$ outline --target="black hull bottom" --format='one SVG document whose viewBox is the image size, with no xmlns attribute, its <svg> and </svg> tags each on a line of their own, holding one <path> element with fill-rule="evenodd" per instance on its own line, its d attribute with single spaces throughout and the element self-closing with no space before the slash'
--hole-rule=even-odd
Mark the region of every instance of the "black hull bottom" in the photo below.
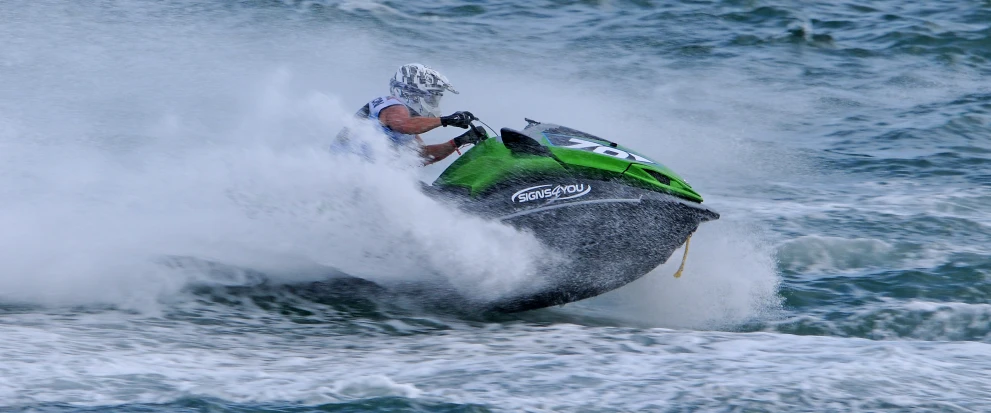
<svg viewBox="0 0 991 413">
<path fill-rule="evenodd" d="M 517 312 L 564 304 L 599 295 L 627 284 L 643 276 L 665 262 L 703 222 L 718 219 L 719 214 L 699 204 L 667 195 L 611 182 L 584 180 L 572 180 L 565 183 L 556 180 L 521 183 L 487 193 L 479 199 L 464 203 L 464 210 L 500 220 L 518 228 L 532 232 L 542 243 L 565 256 L 564 263 L 551 259 L 530 287 L 494 302 L 476 303 L 483 309 L 502 312 Z"/>
</svg>

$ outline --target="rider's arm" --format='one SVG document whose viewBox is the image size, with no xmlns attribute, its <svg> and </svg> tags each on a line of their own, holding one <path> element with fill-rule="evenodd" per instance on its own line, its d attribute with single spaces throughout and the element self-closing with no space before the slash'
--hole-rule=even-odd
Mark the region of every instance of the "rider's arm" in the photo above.
<svg viewBox="0 0 991 413">
<path fill-rule="evenodd" d="M 425 145 L 422 140 L 417 135 L 417 142 L 421 144 L 420 155 L 424 160 L 424 165 L 428 165 L 439 161 L 447 157 L 453 153 L 456 148 L 452 140 L 443 143 L 430 145 Z"/>
<path fill-rule="evenodd" d="M 426 132 L 441 126 L 441 122 L 439 118 L 433 117 L 411 117 L 406 106 L 402 105 L 393 105 L 381 110 L 378 116 L 380 121 L 383 125 L 396 132 L 406 134 L 418 134 Z"/>
</svg>

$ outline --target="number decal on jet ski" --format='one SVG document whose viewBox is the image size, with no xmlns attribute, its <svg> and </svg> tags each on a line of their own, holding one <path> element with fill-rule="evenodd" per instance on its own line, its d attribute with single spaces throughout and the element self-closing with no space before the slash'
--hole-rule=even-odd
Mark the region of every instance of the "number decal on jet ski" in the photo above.
<svg viewBox="0 0 991 413">
<path fill-rule="evenodd" d="M 546 200 L 549 202 L 576 198 L 581 197 L 589 193 L 592 189 L 591 185 L 583 183 L 563 185 L 552 186 L 548 184 L 529 187 L 515 192 L 511 197 L 511 202 L 516 203 L 524 203 L 539 200 Z"/>
<path fill-rule="evenodd" d="M 575 149 L 591 150 L 591 149 L 599 147 L 604 147 L 601 145 L 596 143 L 574 138 L 569 138 L 568 142 L 574 143 L 574 145 L 568 146 L 563 146 L 564 148 Z"/>
<path fill-rule="evenodd" d="M 571 137 L 565 142 L 572 145 L 560 146 L 563 148 L 589 151 L 625 160 L 632 159 L 639 162 L 653 164 L 654 162 L 642 156 L 615 148 L 603 145 L 598 143 Z M 561 141 L 564 136 L 556 136 L 551 142 L 555 144 L 566 143 Z"/>
</svg>

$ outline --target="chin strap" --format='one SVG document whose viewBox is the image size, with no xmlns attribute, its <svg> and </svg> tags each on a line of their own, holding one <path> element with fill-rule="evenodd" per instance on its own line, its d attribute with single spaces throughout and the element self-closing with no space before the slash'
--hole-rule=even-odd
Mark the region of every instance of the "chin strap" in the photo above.
<svg viewBox="0 0 991 413">
<path fill-rule="evenodd" d="M 681 276 L 684 269 L 688 254 L 690 241 L 691 237 L 691 233 L 686 240 L 685 245 L 685 249 L 681 264 L 679 268 L 673 276 L 678 279 Z"/>
</svg>

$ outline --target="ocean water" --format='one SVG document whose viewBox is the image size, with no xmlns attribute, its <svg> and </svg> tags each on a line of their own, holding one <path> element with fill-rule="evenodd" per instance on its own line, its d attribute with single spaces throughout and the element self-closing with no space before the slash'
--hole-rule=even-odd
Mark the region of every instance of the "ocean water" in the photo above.
<svg viewBox="0 0 991 413">
<path fill-rule="evenodd" d="M 131 0 L 81 2 L 6 0 L 0 11 L 0 411 L 21 412 L 778 412 L 918 411 L 977 412 L 991 410 L 991 88 L 991 2 L 854 2 L 586 0 L 486 1 L 255 1 Z M 383 298 L 364 288 L 296 289 L 285 285 L 324 280 L 330 268 L 377 282 L 442 277 L 466 294 L 498 294 L 528 282 L 531 269 L 549 254 L 532 236 L 457 212 L 418 191 L 450 162 L 415 169 L 406 158 L 367 161 L 329 154 L 325 147 L 361 104 L 382 94 L 398 65 L 418 61 L 442 70 L 462 94 L 445 97 L 445 110 L 470 110 L 494 127 L 523 127 L 525 117 L 572 126 L 631 146 L 677 170 L 723 218 L 702 226 L 692 240 L 684 275 L 675 280 L 676 258 L 629 286 L 583 302 L 516 315 L 461 314 Z M 439 130 L 423 135 L 429 143 L 449 139 L 456 131 Z M 361 129 L 359 135 L 376 146 L 375 132 Z"/>
</svg>

